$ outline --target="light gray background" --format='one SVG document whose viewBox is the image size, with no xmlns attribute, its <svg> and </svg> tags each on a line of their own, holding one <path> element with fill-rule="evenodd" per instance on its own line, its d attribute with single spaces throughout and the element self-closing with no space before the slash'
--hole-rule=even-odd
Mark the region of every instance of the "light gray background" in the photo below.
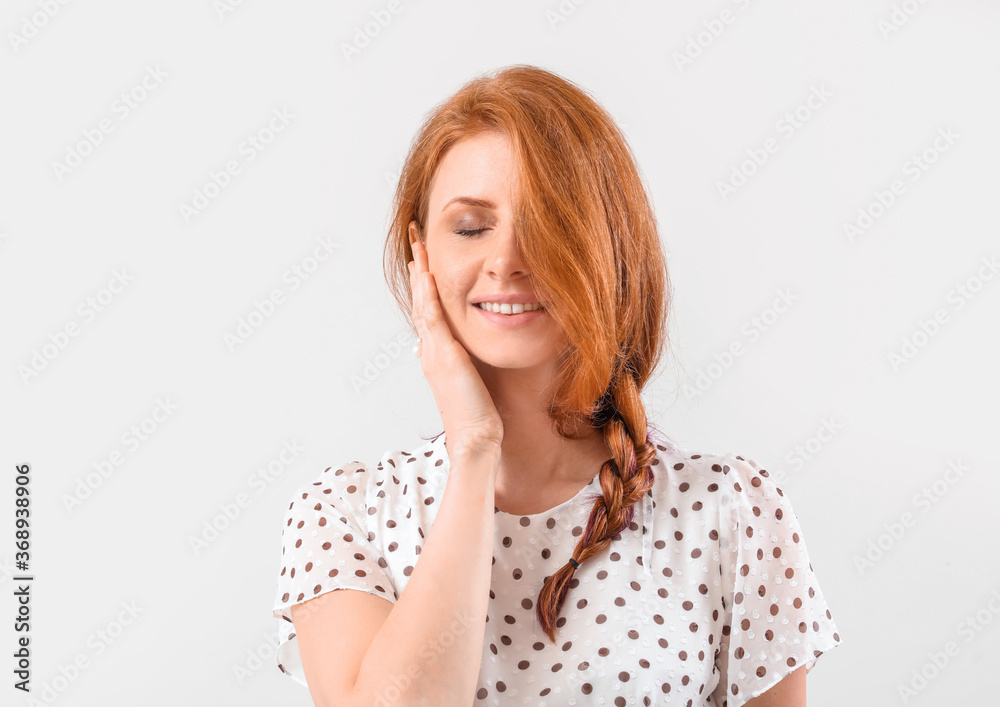
<svg viewBox="0 0 1000 707">
<path fill-rule="evenodd" d="M 0 204 L 2 472 L 0 479 L 0 616 L 13 617 L 13 466 L 30 462 L 33 476 L 33 685 L 60 686 L 55 705 L 310 705 L 308 692 L 277 671 L 270 646 L 278 624 L 269 614 L 279 565 L 281 519 L 291 493 L 329 466 L 416 446 L 441 428 L 436 405 L 409 347 L 392 348 L 407 332 L 385 288 L 381 259 L 391 187 L 418 124 L 428 110 L 477 73 L 517 62 L 555 70 L 593 93 L 623 126 L 649 183 L 674 281 L 672 357 L 644 394 L 651 420 L 692 451 L 741 453 L 773 471 L 792 501 L 844 644 L 821 659 L 809 678 L 810 706 L 982 703 L 997 649 L 1000 574 L 993 540 L 998 471 L 997 349 L 1000 278 L 982 264 L 998 257 L 1000 10 L 995 2 L 598 2 L 407 2 L 349 62 L 343 50 L 388 3 L 244 2 L 220 13 L 218 2 L 70 2 L 46 18 L 40 0 L 13 0 L 2 10 Z M 286 298 L 245 343 L 229 351 L 223 337 L 276 287 Z M 239 160 L 240 173 L 189 223 L 178 210 L 230 160 Z M 106 119 L 114 129 L 61 181 L 53 166 Z M 717 187 L 770 138 L 778 149 L 727 199 Z M 252 161 L 239 145 L 282 109 L 294 117 Z M 118 96 L 140 85 L 149 65 L 166 74 L 126 118 L 115 108 Z M 3 704 L 29 704 L 11 685 L 12 620 L 2 620 Z M 955 655 L 908 701 L 898 692 L 939 653 L 952 641 Z M 297 290 L 282 276 L 290 266 L 307 266 L 319 239 L 331 243 L 329 256 Z M 130 280 L 91 321 L 79 311 L 122 270 Z M 72 323 L 80 328 L 35 376 L 21 369 Z M 198 552 L 190 542 L 234 503 L 240 514 Z M 126 441 L 160 401 L 174 407 L 138 446 Z M 812 95 L 826 94 L 792 134 L 779 123 Z M 268 481 L 259 475 L 287 444 L 303 448 Z M 879 214 L 859 236 L 844 233 L 861 208 Z M 896 179 L 904 189 L 880 214 L 876 195 Z M 923 344 L 904 365 L 891 365 L 905 339 Z M 917 334 L 939 309 L 948 317 L 932 337 Z M 106 480 L 94 471 L 116 451 L 122 455 Z M 700 54 L 681 68 L 676 57 L 700 42 Z M 780 291 L 794 298 L 783 313 L 770 310 Z M 716 363 L 734 343 L 744 348 L 727 366 Z M 913 157 L 927 151 L 928 170 L 914 172 Z M 749 333 L 754 317 L 770 324 L 756 337 Z M 75 674 L 69 667 L 80 654 L 88 665 Z"/>
</svg>

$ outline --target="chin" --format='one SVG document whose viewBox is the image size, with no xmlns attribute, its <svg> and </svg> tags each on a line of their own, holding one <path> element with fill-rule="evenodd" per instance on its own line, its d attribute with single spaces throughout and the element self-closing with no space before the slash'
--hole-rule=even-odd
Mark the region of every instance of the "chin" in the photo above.
<svg viewBox="0 0 1000 707">
<path fill-rule="evenodd" d="M 499 351 L 495 349 L 488 352 L 481 353 L 470 350 L 470 357 L 476 362 L 499 369 L 530 369 L 552 363 L 556 353 L 547 356 L 545 352 L 526 352 L 522 350 Z"/>
</svg>

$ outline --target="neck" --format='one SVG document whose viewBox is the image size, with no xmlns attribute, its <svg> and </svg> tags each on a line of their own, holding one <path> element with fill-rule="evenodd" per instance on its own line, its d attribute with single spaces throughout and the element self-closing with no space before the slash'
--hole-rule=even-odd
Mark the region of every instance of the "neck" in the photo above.
<svg viewBox="0 0 1000 707">
<path fill-rule="evenodd" d="M 554 366 L 519 369 L 500 369 L 477 361 L 477 366 L 503 422 L 504 434 L 497 476 L 497 488 L 525 497 L 567 485 L 581 487 L 591 480 L 611 454 L 606 445 L 600 429 L 581 427 L 571 431 L 579 439 L 568 439 L 557 434 L 547 412 L 550 387 L 555 375 Z"/>
</svg>

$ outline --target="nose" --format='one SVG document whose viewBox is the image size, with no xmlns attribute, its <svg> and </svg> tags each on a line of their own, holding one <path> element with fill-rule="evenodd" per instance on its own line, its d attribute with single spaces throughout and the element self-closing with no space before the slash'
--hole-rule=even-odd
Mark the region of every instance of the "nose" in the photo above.
<svg viewBox="0 0 1000 707">
<path fill-rule="evenodd" d="M 512 225 L 505 225 L 497 229 L 494 233 L 494 237 L 488 240 L 488 252 L 485 259 L 484 267 L 489 275 L 499 280 L 513 279 L 520 276 L 527 276 L 527 271 L 517 239 L 517 233 Z"/>
</svg>

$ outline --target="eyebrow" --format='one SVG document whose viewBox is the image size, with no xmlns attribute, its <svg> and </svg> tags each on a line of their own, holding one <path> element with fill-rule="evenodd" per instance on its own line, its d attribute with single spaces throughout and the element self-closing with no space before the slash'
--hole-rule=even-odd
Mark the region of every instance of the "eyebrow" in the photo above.
<svg viewBox="0 0 1000 707">
<path fill-rule="evenodd" d="M 442 207 L 442 212 L 453 203 L 459 203 L 471 206 L 479 207 L 496 210 L 497 208 L 496 204 L 486 199 L 467 196 L 460 196 L 452 199 Z"/>
</svg>

